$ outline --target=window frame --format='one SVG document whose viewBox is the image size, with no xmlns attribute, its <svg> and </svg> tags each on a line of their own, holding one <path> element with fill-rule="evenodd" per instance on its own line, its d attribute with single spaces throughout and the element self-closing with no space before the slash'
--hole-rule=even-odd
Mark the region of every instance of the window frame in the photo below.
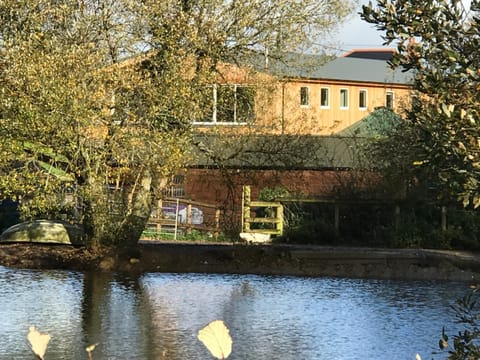
<svg viewBox="0 0 480 360">
<path fill-rule="evenodd" d="M 391 110 L 393 110 L 395 105 L 395 96 L 393 90 L 387 90 L 385 94 L 385 107 Z M 389 107 L 389 103 L 390 101 L 391 103 L 391 105 Z M 392 99 L 389 101 L 389 96 Z"/>
<path fill-rule="evenodd" d="M 251 122 L 247 121 L 237 121 L 239 113 L 238 106 L 238 93 L 237 89 L 243 87 L 254 88 L 254 85 L 233 83 L 233 84 L 227 83 L 229 84 L 214 84 L 210 85 L 212 89 L 212 98 L 211 121 L 204 120 L 200 121 L 193 120 L 193 125 L 206 125 L 210 126 L 219 125 L 225 126 L 232 125 L 246 125 L 250 123 L 255 121 L 256 116 L 255 109 L 255 95 L 253 95 L 253 103 L 252 109 L 253 113 L 252 117 Z M 219 111 L 218 107 L 219 99 L 218 92 L 219 94 L 218 88 L 224 86 L 233 87 L 233 101 L 234 101 L 232 110 L 233 114 L 233 121 L 218 121 Z"/>
<path fill-rule="evenodd" d="M 348 110 L 349 108 L 349 89 L 347 88 L 340 88 L 339 91 L 340 96 L 339 99 L 340 109 L 343 110 Z M 346 94 L 345 97 L 343 96 L 342 95 L 343 91 Z M 346 104 L 342 104 L 343 102 L 344 99 Z"/>
<path fill-rule="evenodd" d="M 358 104 L 359 110 L 365 111 L 368 107 L 368 90 L 366 89 L 359 89 L 358 96 L 359 94 L 358 100 Z M 364 106 L 362 106 L 362 94 L 366 94 L 364 96 Z"/>
<path fill-rule="evenodd" d="M 306 86 L 301 86 L 300 89 L 300 107 L 303 108 L 309 108 L 310 106 L 310 87 Z M 304 95 L 302 92 L 304 89 L 306 92 Z M 304 103 L 303 99 L 306 99 L 306 102 Z M 305 98 L 304 96 L 305 94 Z"/>
<path fill-rule="evenodd" d="M 330 109 L 330 103 L 331 103 L 330 99 L 330 95 L 331 91 L 330 87 L 321 87 L 320 90 L 320 108 L 323 109 Z M 323 97 L 323 93 L 324 89 L 326 92 L 326 105 L 323 105 L 322 103 Z"/>
</svg>

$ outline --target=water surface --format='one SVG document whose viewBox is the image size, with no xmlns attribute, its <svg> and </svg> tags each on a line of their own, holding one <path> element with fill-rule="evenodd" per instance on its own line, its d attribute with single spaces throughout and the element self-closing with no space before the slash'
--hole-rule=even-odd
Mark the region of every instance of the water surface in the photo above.
<svg viewBox="0 0 480 360">
<path fill-rule="evenodd" d="M 4 338 L 0 347 L 0 359 L 32 359 L 26 340 L 29 325 L 34 325 L 53 336 L 45 359 L 88 359 L 84 348 L 91 343 L 99 343 L 93 354 L 95 360 L 108 359 L 162 359 L 162 353 L 166 351 L 166 359 L 208 359 L 212 358 L 196 337 L 198 330 L 214 319 L 223 319 L 229 328 L 233 339 L 233 351 L 229 359 L 391 359 L 415 359 L 415 354 L 420 353 L 423 359 L 444 359 L 445 355 L 435 354 L 443 325 L 452 334 L 458 329 L 449 305 L 469 292 L 467 284 L 454 282 L 399 281 L 240 275 L 173 274 L 151 273 L 135 278 L 109 274 L 60 271 L 15 270 L 0 267 L 0 329 Z"/>
</svg>

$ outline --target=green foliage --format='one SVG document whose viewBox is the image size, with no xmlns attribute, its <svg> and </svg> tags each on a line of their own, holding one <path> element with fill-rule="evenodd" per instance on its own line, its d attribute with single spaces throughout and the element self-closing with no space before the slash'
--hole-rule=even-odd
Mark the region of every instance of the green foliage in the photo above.
<svg viewBox="0 0 480 360">
<path fill-rule="evenodd" d="M 204 242 L 232 242 L 231 238 L 222 233 L 221 233 L 215 238 L 213 234 L 209 232 L 197 230 L 191 230 L 190 232 L 182 231 L 177 234 L 176 240 L 181 241 Z M 160 233 L 155 230 L 146 228 L 143 232 L 141 237 L 158 240 L 175 240 L 174 234 L 165 232 L 166 233 Z"/>
<path fill-rule="evenodd" d="M 316 204 L 294 203 L 286 203 L 284 209 L 284 220 L 285 226 L 284 235 L 278 241 L 302 244 L 316 244 L 320 245 L 329 244 L 337 244 L 340 239 L 338 231 L 335 229 L 333 221 L 333 213 L 329 207 Z"/>
<path fill-rule="evenodd" d="M 282 198 L 287 198 L 291 195 L 288 189 L 282 186 L 278 186 L 274 188 L 264 188 L 260 191 L 259 196 L 259 200 L 262 201 L 271 202 L 278 201 Z M 257 217 L 264 218 L 276 217 L 276 209 L 271 207 L 263 207 L 255 210 L 255 212 Z M 275 229 L 275 224 L 256 223 L 258 224 L 251 224 L 251 229 Z M 289 216 L 284 214 L 284 224 L 289 222 L 288 221 Z"/>
<path fill-rule="evenodd" d="M 399 149 L 395 152 L 397 159 L 390 162 L 400 179 L 410 179 L 411 184 L 429 189 L 433 199 L 456 199 L 465 205 L 472 204 L 476 207 L 480 205 L 480 153 L 478 149 L 480 104 L 479 99 L 480 72 L 476 70 L 480 46 L 480 32 L 479 1 L 472 1 L 468 7 L 467 3 L 456 0 L 442 1 L 428 0 L 421 3 L 412 0 L 404 1 L 379 0 L 373 5 L 363 6 L 362 18 L 385 33 L 386 44 L 395 43 L 398 51 L 394 56 L 391 64 L 412 71 L 414 75 L 412 100 L 407 110 L 405 126 L 390 139 L 385 146 L 391 149 Z"/>
<path fill-rule="evenodd" d="M 338 204 L 339 210 L 338 229 L 335 229 L 334 219 L 335 209 L 334 204 L 325 203 L 301 204 L 289 204 L 285 208 L 285 235 L 279 240 L 297 243 L 326 244 L 396 248 L 413 248 L 452 249 L 476 251 L 480 250 L 480 212 L 473 210 L 468 210 L 455 206 L 447 207 L 446 218 L 446 229 L 442 229 L 442 212 L 441 207 L 431 204 L 418 202 L 388 203 L 379 203 L 346 202 Z M 395 213 L 397 205 L 399 212 Z"/>
<path fill-rule="evenodd" d="M 444 329 L 442 331 L 442 335 L 439 344 L 440 349 L 447 350 L 449 354 L 448 359 L 453 360 L 457 360 L 476 359 L 480 358 L 480 329 L 478 325 L 480 318 L 478 303 L 478 293 L 476 288 L 471 293 L 456 301 L 456 304 L 452 305 L 452 308 L 456 314 L 457 321 L 465 326 L 465 329 L 452 336 L 451 340 Z"/>
<path fill-rule="evenodd" d="M 54 216 L 61 211 L 62 189 L 67 185 L 75 190 L 76 208 L 80 210 L 77 221 L 84 223 L 89 245 L 111 244 L 128 246 L 136 243 L 150 215 L 154 198 L 158 196 L 170 177 L 189 161 L 191 148 L 190 123 L 211 111 L 211 85 L 218 80 L 218 65 L 224 62 L 237 63 L 248 55 L 266 49 L 287 51 L 310 45 L 323 32 L 333 27 L 351 11 L 351 1 L 302 1 L 284 0 L 272 2 L 204 0 L 192 2 L 180 1 L 157 1 L 109 0 L 97 2 L 72 0 L 59 1 L 7 0 L 0 3 L 0 137 L 0 198 L 21 198 L 23 217 Z M 246 94 L 246 100 L 251 100 L 252 94 Z M 242 116 L 252 116 L 244 111 Z"/>
<path fill-rule="evenodd" d="M 279 241 L 297 244 L 334 245 L 339 245 L 339 235 L 332 224 L 322 219 L 315 220 L 311 219 L 304 219 L 299 222 L 297 226 L 286 228 L 285 233 L 279 240 Z"/>
<path fill-rule="evenodd" d="M 287 198 L 291 195 L 289 190 L 285 187 L 281 186 L 276 186 L 278 187 L 270 188 L 263 188 L 259 193 L 259 200 L 262 201 L 275 201 L 282 198 Z"/>
</svg>

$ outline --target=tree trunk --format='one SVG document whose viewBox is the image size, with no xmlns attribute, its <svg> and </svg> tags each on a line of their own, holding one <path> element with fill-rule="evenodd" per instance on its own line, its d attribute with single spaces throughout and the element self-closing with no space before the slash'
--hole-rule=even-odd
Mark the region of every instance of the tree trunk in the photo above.
<svg viewBox="0 0 480 360">
<path fill-rule="evenodd" d="M 145 171 L 141 179 L 140 178 L 138 189 L 134 190 L 129 194 L 129 198 L 131 199 L 126 216 L 118 228 L 117 237 L 118 245 L 123 248 L 128 249 L 135 247 L 138 242 L 147 223 L 150 217 L 152 209 L 152 177 L 150 171 Z"/>
<path fill-rule="evenodd" d="M 85 214 L 83 223 L 85 227 L 87 240 L 87 246 L 94 248 L 105 246 L 112 246 L 117 247 L 119 251 L 131 249 L 136 246 L 147 223 L 152 210 L 152 176 L 150 171 L 144 170 L 139 176 L 135 182 L 129 186 L 116 190 L 109 189 L 100 183 L 90 185 L 88 191 L 89 196 L 87 201 L 84 202 Z"/>
</svg>

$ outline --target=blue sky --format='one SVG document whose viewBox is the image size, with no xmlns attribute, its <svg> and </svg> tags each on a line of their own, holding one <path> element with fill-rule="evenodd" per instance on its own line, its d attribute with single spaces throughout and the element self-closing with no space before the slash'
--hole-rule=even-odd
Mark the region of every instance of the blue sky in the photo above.
<svg viewBox="0 0 480 360">
<path fill-rule="evenodd" d="M 348 21 L 339 28 L 338 34 L 333 41 L 326 41 L 325 43 L 334 47 L 337 53 L 341 54 L 352 49 L 359 48 L 375 48 L 382 47 L 383 45 L 382 33 L 378 31 L 370 24 L 363 21 L 358 14 L 361 9 L 361 5 L 367 5 L 370 0 L 359 0 L 358 2 L 357 9 Z M 471 0 L 461 0 L 466 9 L 470 8 Z M 377 1 L 371 0 L 373 4 Z"/>
<path fill-rule="evenodd" d="M 383 41 L 381 37 L 382 33 L 378 31 L 371 25 L 362 20 L 358 14 L 362 4 L 368 4 L 368 0 L 361 0 L 355 12 L 348 21 L 339 28 L 338 34 L 333 42 L 335 48 L 337 48 L 340 53 L 348 51 L 355 48 L 375 48 L 382 47 Z"/>
</svg>

